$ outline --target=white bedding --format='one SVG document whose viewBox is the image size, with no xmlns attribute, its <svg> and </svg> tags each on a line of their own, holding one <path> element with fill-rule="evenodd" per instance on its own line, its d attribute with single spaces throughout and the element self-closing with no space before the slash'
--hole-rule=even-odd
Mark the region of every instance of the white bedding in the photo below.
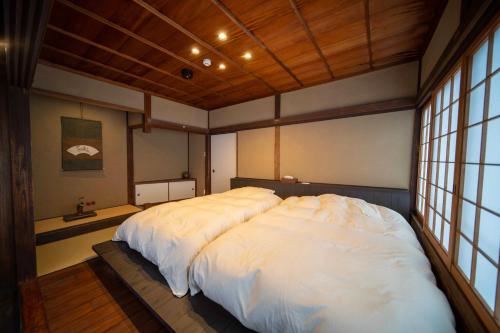
<svg viewBox="0 0 500 333">
<path fill-rule="evenodd" d="M 444 294 L 437 288 L 428 262 L 410 226 L 400 215 L 390 209 L 369 204 L 361 200 L 333 195 L 324 195 L 317 197 L 289 198 L 276 207 L 227 232 L 211 243 L 198 255 L 191 265 L 189 281 L 192 295 L 201 290 L 207 297 L 222 305 L 246 326 L 260 332 L 441 332 L 454 332 L 454 318 Z"/>
<path fill-rule="evenodd" d="M 114 241 L 124 241 L 128 243 L 129 247 L 140 252 L 147 259 L 159 267 L 161 273 L 167 281 L 174 295 L 182 298 L 188 291 L 188 273 L 191 262 L 203 247 L 221 234 L 237 224 L 246 221 L 252 217 L 280 203 L 281 199 L 270 190 L 251 187 L 245 187 L 218 194 L 210 195 L 181 201 L 162 204 L 133 215 L 120 225 L 113 238 Z"/>
</svg>

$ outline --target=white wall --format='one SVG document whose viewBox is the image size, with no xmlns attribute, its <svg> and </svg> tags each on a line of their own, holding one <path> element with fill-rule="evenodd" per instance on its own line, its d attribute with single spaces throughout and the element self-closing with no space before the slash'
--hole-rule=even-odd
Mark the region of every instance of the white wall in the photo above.
<svg viewBox="0 0 500 333">
<path fill-rule="evenodd" d="M 338 107 L 349 106 L 398 98 L 416 96 L 417 90 L 418 68 L 418 62 L 411 62 L 348 78 L 281 94 L 281 116 L 287 116 L 310 112 L 325 110 Z M 264 98 L 221 108 L 210 111 L 210 128 L 270 119 L 274 119 L 274 96 Z"/>
<path fill-rule="evenodd" d="M 135 90 L 129 89 L 73 73 L 38 63 L 36 70 L 33 87 L 74 96 L 82 97 L 86 98 L 143 110 L 144 104 L 144 100 L 143 93 Z"/>
<path fill-rule="evenodd" d="M 152 118 L 181 124 L 205 128 L 208 128 L 208 111 L 179 103 L 154 96 L 152 96 L 151 107 Z"/>
<path fill-rule="evenodd" d="M 210 120 L 210 128 L 220 127 L 225 126 L 256 121 L 270 119 L 274 118 L 274 96 L 272 96 L 246 102 L 212 110 L 209 112 Z"/>
<path fill-rule="evenodd" d="M 421 79 L 421 85 L 425 82 L 436 63 L 456 31 L 459 25 L 460 19 L 461 0 L 449 0 L 437 26 L 432 38 L 422 58 Z"/>
<path fill-rule="evenodd" d="M 116 85 L 87 77 L 42 64 L 38 64 L 35 75 L 33 87 L 36 88 L 78 97 L 134 108 L 142 111 L 144 107 L 144 94 L 138 90 L 129 89 Z M 182 124 L 204 128 L 208 128 L 208 111 L 186 105 L 155 96 L 152 96 L 152 117 L 156 119 Z M 141 118 L 133 115 L 129 117 L 130 124 L 135 124 L 143 122 Z"/>
<path fill-rule="evenodd" d="M 287 116 L 310 112 L 325 110 L 333 108 L 362 104 L 404 97 L 411 97 L 416 96 L 417 90 L 418 66 L 418 62 L 411 62 L 352 77 L 282 94 L 281 101 L 281 116 Z"/>
</svg>

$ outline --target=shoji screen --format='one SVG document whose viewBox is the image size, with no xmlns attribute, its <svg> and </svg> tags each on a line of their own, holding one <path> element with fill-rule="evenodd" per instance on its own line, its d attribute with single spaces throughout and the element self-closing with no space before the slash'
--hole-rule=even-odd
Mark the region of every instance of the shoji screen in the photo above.
<svg viewBox="0 0 500 333">
<path fill-rule="evenodd" d="M 434 99 L 433 132 L 432 137 L 430 142 L 432 147 L 430 182 L 429 205 L 427 226 L 444 250 L 448 253 L 450 241 L 451 220 L 454 186 L 454 175 L 458 117 L 461 74 L 461 70 L 457 69 L 449 78 L 436 94 Z"/>
<path fill-rule="evenodd" d="M 421 133 L 419 151 L 418 177 L 417 186 L 418 186 L 417 193 L 417 198 L 416 209 L 424 218 L 425 214 L 425 207 L 427 184 L 427 173 L 429 160 L 428 157 L 430 132 L 431 106 L 429 103 L 424 109 L 422 113 L 421 122 Z"/>
<path fill-rule="evenodd" d="M 492 314 L 498 306 L 497 296 L 500 247 L 500 75 L 499 71 L 500 63 L 500 29 L 496 29 L 479 47 L 473 54 L 469 64 L 470 76 L 466 92 L 467 106 L 466 110 L 461 177 L 461 189 L 459 205 L 457 264 L 461 272 L 474 291 L 488 308 Z"/>
</svg>

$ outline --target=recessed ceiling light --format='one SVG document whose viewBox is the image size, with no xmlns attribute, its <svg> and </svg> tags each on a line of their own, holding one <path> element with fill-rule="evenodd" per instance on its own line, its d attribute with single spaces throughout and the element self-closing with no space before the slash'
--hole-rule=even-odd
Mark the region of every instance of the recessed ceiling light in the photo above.
<svg viewBox="0 0 500 333">
<path fill-rule="evenodd" d="M 218 37 L 219 40 L 222 41 L 223 41 L 227 40 L 227 34 L 224 32 L 219 32 Z"/>
<path fill-rule="evenodd" d="M 200 53 L 200 51 L 197 47 L 193 47 L 191 51 L 192 51 L 192 53 L 196 55 Z"/>
<path fill-rule="evenodd" d="M 226 67 L 224 63 L 220 63 L 219 65 L 219 69 L 222 70 L 226 69 Z"/>
<path fill-rule="evenodd" d="M 250 60 L 252 58 L 252 54 L 250 52 L 246 52 L 243 54 L 243 58 L 248 59 L 246 60 Z"/>
</svg>

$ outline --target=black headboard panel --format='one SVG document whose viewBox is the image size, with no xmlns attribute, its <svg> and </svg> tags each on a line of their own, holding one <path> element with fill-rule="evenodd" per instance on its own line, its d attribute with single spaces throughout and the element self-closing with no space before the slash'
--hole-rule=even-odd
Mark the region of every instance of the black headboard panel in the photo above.
<svg viewBox="0 0 500 333">
<path fill-rule="evenodd" d="M 274 180 L 270 180 L 247 178 L 231 178 L 231 189 L 247 186 L 263 187 L 274 190 L 276 195 L 284 199 L 291 196 L 319 195 L 329 193 L 363 199 L 370 203 L 380 205 L 394 210 L 401 214 L 405 219 L 409 220 L 410 200 L 409 190 L 400 189 L 358 186 L 317 183 L 308 183 L 310 184 L 299 183 L 291 184 Z"/>
</svg>

